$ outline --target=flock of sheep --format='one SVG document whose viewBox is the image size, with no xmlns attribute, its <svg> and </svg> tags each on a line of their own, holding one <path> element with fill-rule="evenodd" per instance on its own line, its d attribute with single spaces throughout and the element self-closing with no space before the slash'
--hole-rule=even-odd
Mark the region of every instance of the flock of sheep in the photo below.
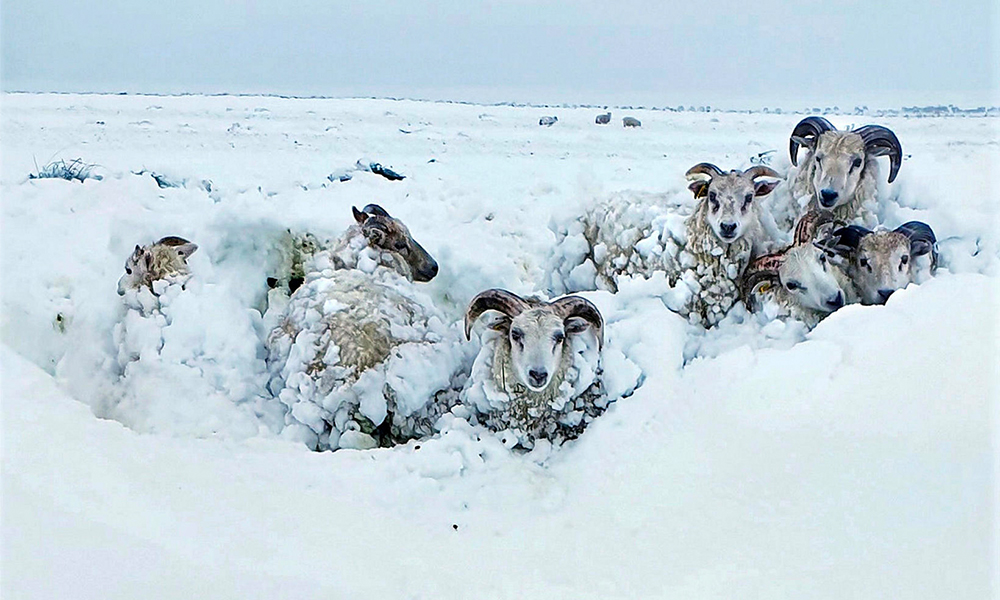
<svg viewBox="0 0 1000 600">
<path fill-rule="evenodd" d="M 266 311 L 267 393 L 279 406 L 285 429 L 316 450 L 387 446 L 432 435 L 446 412 L 497 431 L 508 445 L 532 448 L 541 438 L 555 443 L 575 437 L 613 401 L 603 390 L 604 319 L 596 306 L 581 296 L 565 295 L 550 301 L 497 289 L 484 290 L 469 301 L 462 326 L 447 319 L 418 285 L 436 276 L 439 266 L 400 221 L 376 204 L 353 210 L 354 222 L 338 240 L 324 242 L 308 234 L 293 236 L 284 270 L 271 278 Z M 890 230 L 877 225 L 879 156 L 890 157 L 889 182 L 896 178 L 902 159 L 901 144 L 889 129 L 872 125 L 840 132 L 822 117 L 808 117 L 795 126 L 789 142 L 793 168 L 785 178 L 766 165 L 727 172 L 706 161 L 687 170 L 695 208 L 654 195 L 619 195 L 590 209 L 559 235 L 561 263 L 552 270 L 552 292 L 601 288 L 615 293 L 621 277 L 664 275 L 673 287 L 686 291 L 673 310 L 702 326 L 713 327 L 738 303 L 773 317 L 792 317 L 811 326 L 846 303 L 883 304 L 893 291 L 932 275 L 937 265 L 936 241 L 930 226 L 913 221 Z M 118 286 L 134 321 L 156 315 L 160 300 L 180 293 L 193 275 L 186 262 L 198 246 L 178 237 L 167 237 L 147 246 L 136 246 Z M 478 347 L 469 341 L 478 322 L 485 321 Z"/>
</svg>

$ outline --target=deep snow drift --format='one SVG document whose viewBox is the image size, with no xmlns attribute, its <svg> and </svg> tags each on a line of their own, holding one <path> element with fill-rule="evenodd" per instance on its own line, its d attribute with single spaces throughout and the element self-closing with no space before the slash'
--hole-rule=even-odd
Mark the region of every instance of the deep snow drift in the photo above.
<svg viewBox="0 0 1000 600">
<path fill-rule="evenodd" d="M 737 168 L 766 150 L 777 149 L 772 166 L 783 171 L 788 132 L 800 116 L 631 111 L 644 125 L 638 131 L 592 124 L 597 110 L 501 107 L 364 100 L 6 95 L 2 127 L 3 596 L 35 598 L 224 597 L 734 597 L 987 597 L 1000 591 L 997 521 L 1000 229 L 996 220 L 1000 138 L 995 118 L 829 118 L 840 127 L 877 121 L 898 133 L 907 156 L 882 217 L 890 227 L 914 218 L 931 223 L 941 241 L 942 269 L 934 280 L 897 292 L 884 307 L 848 306 L 808 333 L 800 324 L 763 320 L 736 310 L 716 330 L 701 332 L 667 309 L 673 291 L 662 278 L 621 281 L 618 294 L 587 292 L 606 320 L 605 372 L 615 371 L 620 395 L 636 380 L 642 385 L 595 420 L 580 439 L 557 448 L 541 444 L 521 455 L 456 414 L 446 416 L 442 434 L 391 449 L 315 453 L 280 435 L 263 387 L 265 281 L 281 264 L 280 240 L 287 229 L 334 238 L 352 222 L 350 207 L 377 202 L 403 221 L 442 268 L 421 290 L 455 323 L 475 292 L 502 286 L 520 294 L 544 292 L 558 227 L 591 203 L 627 190 L 682 195 L 685 170 L 703 159 Z M 200 245 L 191 259 L 192 284 L 172 297 L 157 334 L 125 328 L 156 344 L 145 376 L 117 379 L 133 362 L 118 352 L 128 314 L 114 288 L 132 247 L 176 234 Z M 78 182 L 27 179 L 49 157 L 96 163 L 103 179 Z M 396 182 L 362 170 L 339 180 L 359 160 L 382 163 L 407 177 Z M 543 113 L 560 116 L 551 128 L 536 125 Z M 180 187 L 162 187 L 145 169 Z"/>
</svg>

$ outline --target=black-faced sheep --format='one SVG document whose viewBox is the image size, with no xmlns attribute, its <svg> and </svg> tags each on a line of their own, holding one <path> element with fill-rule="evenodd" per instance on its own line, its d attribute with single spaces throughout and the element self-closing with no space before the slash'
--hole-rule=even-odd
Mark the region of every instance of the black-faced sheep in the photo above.
<svg viewBox="0 0 1000 600">
<path fill-rule="evenodd" d="M 608 400 L 602 395 L 600 357 L 603 341 L 603 320 L 598 308 L 582 297 L 570 296 L 547 302 L 532 298 L 524 299 L 506 290 L 492 289 L 478 294 L 469 304 L 465 318 L 465 334 L 469 337 L 474 323 L 487 311 L 495 311 L 500 317 L 492 322 L 463 393 L 463 402 L 474 407 L 490 429 L 511 433 L 510 443 L 530 448 L 539 437 L 556 442 L 577 437 L 591 420 L 605 410 Z"/>
<path fill-rule="evenodd" d="M 884 304 L 895 290 L 904 288 L 910 283 L 922 283 L 936 272 L 938 260 L 936 238 L 932 229 L 924 223 L 912 220 L 892 230 L 879 228 L 873 231 L 857 225 L 838 229 L 824 242 L 824 247 L 840 255 L 846 262 L 846 268 L 863 304 Z"/>
<path fill-rule="evenodd" d="M 890 156 L 889 183 L 895 180 L 902 162 L 902 147 L 893 131 L 881 126 L 868 125 L 849 131 L 839 131 L 823 117 L 807 117 L 797 124 L 790 137 L 789 149 L 792 165 L 798 165 L 798 152 L 801 145 L 808 149 L 806 156 L 790 183 L 790 192 L 793 200 L 807 198 L 806 210 L 832 210 L 836 219 L 849 223 L 856 223 L 871 227 L 876 226 L 878 164 L 877 157 Z"/>
</svg>

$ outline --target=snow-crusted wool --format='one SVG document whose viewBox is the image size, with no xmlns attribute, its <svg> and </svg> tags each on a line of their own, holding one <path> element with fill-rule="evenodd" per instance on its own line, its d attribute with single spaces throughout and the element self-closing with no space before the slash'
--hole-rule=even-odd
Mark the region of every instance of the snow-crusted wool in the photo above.
<svg viewBox="0 0 1000 600">
<path fill-rule="evenodd" d="M 267 340 L 271 390 L 288 408 L 287 424 L 299 429 L 306 444 L 319 450 L 384 446 L 433 433 L 435 419 L 457 402 L 457 378 L 464 358 L 456 328 L 447 326 L 429 298 L 417 292 L 412 283 L 395 272 L 363 261 L 367 254 L 362 251 L 357 266 L 371 267 L 372 273 L 342 267 L 342 256 L 327 251 L 318 253 L 303 284 L 291 298 L 285 312 Z"/>
<path fill-rule="evenodd" d="M 609 400 L 603 389 L 601 363 L 596 341 L 591 333 L 569 336 L 564 346 L 559 368 L 553 375 L 550 384 L 542 392 L 534 392 L 517 380 L 511 361 L 510 337 L 500 332 L 489 330 L 483 334 L 483 343 L 462 394 L 462 402 L 476 411 L 480 421 L 490 429 L 501 433 L 509 446 L 519 445 L 524 448 L 532 448 L 538 439 L 546 439 L 555 444 L 578 437 L 590 422 L 608 408 Z"/>
</svg>

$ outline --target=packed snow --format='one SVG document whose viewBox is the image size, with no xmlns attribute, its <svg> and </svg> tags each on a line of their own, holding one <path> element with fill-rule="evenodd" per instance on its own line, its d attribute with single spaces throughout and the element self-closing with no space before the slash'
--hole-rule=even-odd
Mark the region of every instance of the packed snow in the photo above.
<svg viewBox="0 0 1000 600">
<path fill-rule="evenodd" d="M 586 377 L 601 375 L 607 407 L 576 440 L 519 449 L 478 421 L 473 405 L 433 415 L 434 424 L 392 448 L 312 452 L 275 389 L 287 376 L 268 368 L 268 280 L 284 268 L 289 231 L 335 240 L 354 220 L 351 209 L 376 202 L 402 221 L 440 265 L 438 276 L 406 293 L 428 310 L 417 344 L 395 356 L 377 376 L 391 383 L 409 416 L 421 412 L 426 398 L 446 388 L 456 393 L 490 334 L 464 341 L 459 326 L 469 299 L 486 288 L 551 297 L 556 252 L 584 210 L 612 197 L 687 194 L 684 172 L 698 161 L 743 168 L 765 156 L 780 173 L 788 169 L 787 136 L 801 115 L 630 110 L 643 127 L 596 126 L 597 109 L 360 100 L 7 94 L 3 96 L 2 237 L 3 596 L 31 598 L 232 597 L 580 598 L 989 597 L 999 592 L 998 443 L 1000 427 L 1000 224 L 998 218 L 1000 135 L 996 116 L 827 116 L 838 127 L 876 123 L 893 129 L 903 143 L 904 162 L 879 215 L 887 227 L 916 219 L 932 225 L 939 241 L 940 267 L 935 278 L 894 293 L 885 306 L 847 305 L 813 328 L 735 307 L 708 331 L 671 311 L 682 299 L 663 275 L 620 277 L 616 291 L 582 291 L 604 315 L 605 345 L 599 360 L 581 347 Z M 117 283 L 133 247 L 176 235 L 196 243 L 188 280 L 117 294 Z M 54 161 L 94 166 L 83 180 L 29 177 Z M 391 407 L 357 398 L 357 409 L 374 421 Z M 315 408 L 328 399 L 301 396 Z"/>
</svg>

